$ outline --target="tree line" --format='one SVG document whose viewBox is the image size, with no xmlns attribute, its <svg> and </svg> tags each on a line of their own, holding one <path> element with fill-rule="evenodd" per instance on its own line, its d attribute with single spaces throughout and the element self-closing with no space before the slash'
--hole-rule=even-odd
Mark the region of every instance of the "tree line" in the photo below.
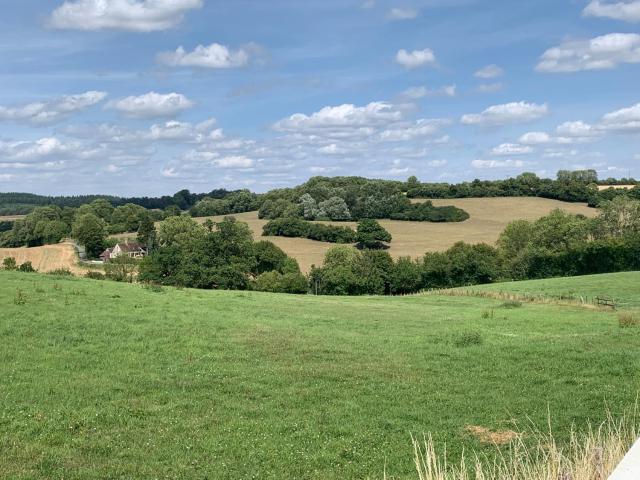
<svg viewBox="0 0 640 480">
<path fill-rule="evenodd" d="M 65 238 L 72 238 L 85 247 L 87 254 L 90 258 L 97 257 L 107 246 L 113 246 L 114 240 L 108 240 L 109 235 L 131 232 L 137 232 L 138 240 L 144 244 L 151 244 L 155 222 L 171 216 L 180 215 L 182 210 L 173 205 L 163 211 L 149 210 L 133 203 L 115 207 L 106 199 L 97 199 L 77 208 L 52 205 L 36 208 L 24 218 L 11 222 L 0 230 L 0 247 L 32 247 L 58 243 Z"/>
<path fill-rule="evenodd" d="M 321 266 L 314 266 L 307 276 L 300 272 L 297 262 L 269 241 L 254 241 L 247 225 L 231 217 L 219 222 L 208 221 L 201 225 L 187 216 L 172 217 L 159 224 L 156 247 L 151 254 L 140 262 L 138 280 L 155 284 L 212 289 L 239 289 L 301 294 L 308 293 L 323 295 L 391 295 L 415 293 L 427 289 L 437 289 L 505 281 L 579 275 L 640 269 L 640 201 L 620 197 L 603 205 L 600 215 L 593 219 L 556 210 L 536 221 L 514 221 L 503 231 L 496 245 L 457 243 L 444 252 L 430 252 L 417 259 L 407 257 L 394 259 L 385 251 L 376 246 L 382 233 L 376 220 L 367 220 L 362 226 L 361 249 L 348 245 L 335 246 L 328 251 Z"/>
</svg>

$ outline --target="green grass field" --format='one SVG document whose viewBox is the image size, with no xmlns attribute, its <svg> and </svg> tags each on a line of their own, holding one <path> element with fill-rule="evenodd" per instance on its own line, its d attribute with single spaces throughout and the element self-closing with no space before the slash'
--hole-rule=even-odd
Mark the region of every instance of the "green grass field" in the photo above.
<svg viewBox="0 0 640 480">
<path fill-rule="evenodd" d="M 614 415 L 634 405 L 640 386 L 640 328 L 619 329 L 616 314 L 568 306 L 525 304 L 519 308 L 503 308 L 500 301 L 480 298 L 423 296 L 391 298 L 300 297 L 269 294 L 165 289 L 159 292 L 132 285 L 0 271 L 0 478 L 7 479 L 253 479 L 381 479 L 384 470 L 394 478 L 415 478 L 410 434 L 433 433 L 437 442 L 446 441 L 452 459 L 468 449 L 492 450 L 465 431 L 469 424 L 498 430 L 526 428 L 530 421 L 543 428 L 550 410 L 556 431 L 565 438 L 574 422 L 578 428 L 604 419 L 607 406 Z M 600 276 L 597 281 L 615 293 L 640 284 L 640 274 Z M 593 284 L 589 276 L 558 287 L 582 290 Z M 640 302 L 640 291 L 628 292 L 629 301 Z"/>
<path fill-rule="evenodd" d="M 608 296 L 615 300 L 618 309 L 640 309 L 640 272 L 625 272 L 615 274 L 547 279 L 484 285 L 471 288 L 478 291 L 489 291 L 531 295 L 541 295 L 553 298 L 559 297 L 592 299 L 599 296 Z"/>
</svg>

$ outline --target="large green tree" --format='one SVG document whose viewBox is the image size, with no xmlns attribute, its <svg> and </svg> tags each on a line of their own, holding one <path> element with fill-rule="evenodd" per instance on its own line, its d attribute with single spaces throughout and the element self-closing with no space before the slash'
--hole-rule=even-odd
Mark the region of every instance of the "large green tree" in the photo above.
<svg viewBox="0 0 640 480">
<path fill-rule="evenodd" d="M 103 250 L 107 234 L 105 222 L 95 214 L 87 213 L 77 217 L 73 224 L 72 233 L 73 238 L 80 244 L 84 246 L 88 257 L 93 258 L 97 257 Z"/>
<path fill-rule="evenodd" d="M 376 220 L 370 219 L 364 219 L 359 222 L 357 228 L 357 240 L 359 248 L 368 249 L 381 249 L 386 247 L 385 242 L 391 242 L 392 238 L 391 234 L 379 224 Z"/>
</svg>

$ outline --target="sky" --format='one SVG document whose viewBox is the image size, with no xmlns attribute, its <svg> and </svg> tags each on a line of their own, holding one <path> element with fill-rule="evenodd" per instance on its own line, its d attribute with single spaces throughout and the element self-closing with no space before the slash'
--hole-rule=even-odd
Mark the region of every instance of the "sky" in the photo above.
<svg viewBox="0 0 640 480">
<path fill-rule="evenodd" d="M 596 168 L 601 178 L 640 176 L 640 0 L 306 0 L 0 0 L 0 190 L 62 195 L 98 193 L 130 196 L 170 194 L 184 188 L 203 193 L 216 188 L 247 188 L 259 192 L 299 184 L 316 175 L 350 175 L 403 180 L 413 175 L 426 183 L 505 178 L 527 171 L 552 178 L 559 169 Z"/>
</svg>

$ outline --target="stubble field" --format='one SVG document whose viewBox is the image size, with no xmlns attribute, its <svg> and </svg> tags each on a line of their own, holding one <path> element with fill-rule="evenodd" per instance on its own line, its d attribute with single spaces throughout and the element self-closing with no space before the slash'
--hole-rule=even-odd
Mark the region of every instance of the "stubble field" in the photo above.
<svg viewBox="0 0 640 480">
<path fill-rule="evenodd" d="M 570 203 L 540 198 L 473 198 L 469 199 L 433 200 L 435 206 L 453 205 L 467 211 L 471 218 L 465 222 L 453 223 L 410 222 L 386 220 L 379 221 L 393 236 L 389 252 L 394 257 L 409 256 L 415 258 L 432 251 L 444 251 L 457 242 L 494 244 L 508 223 L 518 219 L 535 220 L 558 208 L 571 213 L 594 217 L 598 212 L 584 204 Z M 254 238 L 272 241 L 289 255 L 297 259 L 303 272 L 308 272 L 313 264 L 320 266 L 326 252 L 333 244 L 305 239 L 276 237 L 262 237 L 262 228 L 268 221 L 258 219 L 257 211 L 234 215 L 239 221 L 247 222 L 254 234 Z M 356 228 L 355 222 L 324 222 Z M 215 221 L 220 221 L 223 217 L 210 217 Z M 197 221 L 204 222 L 207 218 L 198 218 Z"/>
</svg>

